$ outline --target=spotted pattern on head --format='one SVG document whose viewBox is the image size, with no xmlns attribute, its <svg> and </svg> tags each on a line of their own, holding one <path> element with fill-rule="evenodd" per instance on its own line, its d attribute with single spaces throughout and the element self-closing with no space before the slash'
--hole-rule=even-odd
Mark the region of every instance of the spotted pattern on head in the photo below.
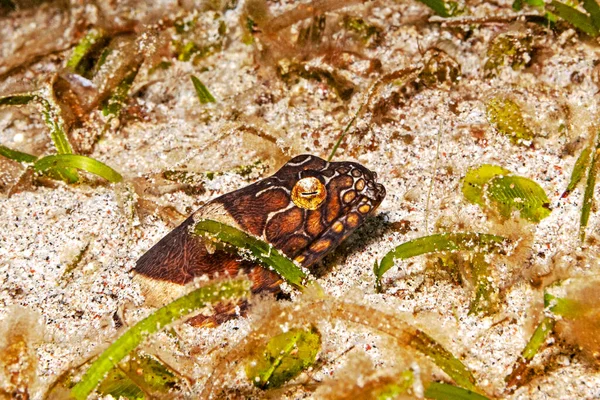
<svg viewBox="0 0 600 400">
<path fill-rule="evenodd" d="M 234 192 L 224 195 L 214 201 L 220 203 L 243 229 L 269 242 L 289 257 L 308 267 L 317 262 L 333 249 L 363 222 L 365 218 L 375 210 L 385 196 L 385 190 L 382 185 L 376 182 L 376 175 L 358 163 L 348 162 L 328 162 L 318 157 L 310 155 L 301 155 L 292 159 L 272 176 Z M 310 207 L 295 201 L 294 196 L 298 191 L 299 183 L 303 184 L 301 190 L 310 190 L 309 195 L 318 190 L 318 196 L 324 198 L 310 203 Z"/>
</svg>

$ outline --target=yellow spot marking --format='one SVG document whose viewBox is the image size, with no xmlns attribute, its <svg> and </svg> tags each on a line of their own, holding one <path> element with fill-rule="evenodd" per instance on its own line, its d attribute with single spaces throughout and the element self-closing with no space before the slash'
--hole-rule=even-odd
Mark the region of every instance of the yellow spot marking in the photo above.
<svg viewBox="0 0 600 400">
<path fill-rule="evenodd" d="M 353 201 L 356 196 L 356 192 L 352 190 L 350 191 L 349 191 L 343 196 L 343 200 L 345 203 L 349 203 Z"/>
<path fill-rule="evenodd" d="M 371 209 L 371 206 L 367 204 L 364 204 L 358 208 L 358 211 L 363 214 L 367 214 Z"/>
<path fill-rule="evenodd" d="M 332 230 L 337 233 L 341 233 L 343 231 L 344 227 L 342 223 L 338 221 L 332 225 Z"/>
<path fill-rule="evenodd" d="M 348 225 L 350 228 L 354 228 L 358 225 L 360 221 L 360 217 L 359 215 L 355 213 L 350 213 L 352 214 L 349 214 L 346 221 Z"/>
<path fill-rule="evenodd" d="M 362 179 L 361 179 L 356 182 L 355 186 L 357 190 L 362 191 L 364 189 L 365 185 L 365 181 Z"/>
<path fill-rule="evenodd" d="M 313 251 L 319 253 L 325 251 L 331 244 L 331 240 L 327 239 L 321 239 L 311 245 L 310 248 Z"/>
<path fill-rule="evenodd" d="M 299 263 L 302 263 L 306 258 L 305 256 L 301 255 L 299 256 L 298 256 L 293 260 Z"/>
</svg>

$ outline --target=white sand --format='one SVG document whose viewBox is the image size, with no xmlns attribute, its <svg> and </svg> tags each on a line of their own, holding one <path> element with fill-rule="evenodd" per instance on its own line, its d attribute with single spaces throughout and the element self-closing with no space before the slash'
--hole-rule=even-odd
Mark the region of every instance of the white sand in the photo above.
<svg viewBox="0 0 600 400">
<path fill-rule="evenodd" d="M 469 292 L 443 275 L 425 271 L 427 261 L 424 256 L 400 263 L 384 275 L 384 294 L 374 293 L 373 262 L 404 241 L 440 231 L 474 231 L 507 234 L 507 230 L 487 219 L 479 207 L 466 203 L 460 191 L 461 179 L 469 167 L 486 163 L 496 164 L 540 183 L 551 200 L 552 214 L 533 229 L 531 248 L 525 259 L 497 261 L 498 276 L 505 281 L 520 274 L 506 272 L 512 269 L 550 268 L 568 255 L 578 252 L 584 260 L 565 259 L 574 274 L 598 270 L 596 243 L 579 250 L 577 237 L 582 188 L 561 200 L 580 146 L 573 154 L 564 155 L 565 144 L 592 136 L 597 119 L 597 87 L 591 78 L 598 49 L 577 39 L 574 30 L 539 40 L 546 54 L 528 70 L 503 69 L 496 79 L 482 79 L 485 52 L 492 37 L 508 28 L 505 24 L 476 27 L 467 41 L 436 25 L 414 22 L 428 10 L 416 2 L 383 1 L 340 11 L 388 28 L 382 45 L 364 54 L 382 61 L 384 73 L 420 63 L 420 50 L 438 45 L 461 63 L 463 78 L 451 89 L 430 89 L 419 92 L 401 108 L 392 110 L 389 123 L 367 127 L 369 114 L 363 114 L 357 124 L 364 136 L 351 132 L 346 139 L 347 149 L 362 149 L 353 157 L 340 148 L 335 160 L 354 159 L 377 172 L 388 193 L 377 216 L 326 259 L 331 271 L 318 280 L 329 296 L 359 301 L 390 313 L 399 313 L 426 331 L 464 361 L 490 395 L 518 399 L 600 398 L 600 372 L 588 360 L 554 344 L 533 361 L 541 366 L 555 353 L 559 364 L 512 395 L 503 394 L 503 380 L 529 338 L 538 319 L 542 293 L 520 277 L 508 288 L 499 313 L 491 317 L 468 316 Z M 288 87 L 264 66 L 257 68 L 255 48 L 240 43 L 239 8 L 225 14 L 230 40 L 225 49 L 198 64 L 176 61 L 133 100 L 145 119 L 126 122 L 97 145 L 91 155 L 121 172 L 127 180 L 185 166 L 195 172 L 226 171 L 206 184 L 206 194 L 191 197 L 180 191 L 148 198 L 163 206 L 170 205 L 185 215 L 213 197 L 240 188 L 259 176 L 244 178 L 230 171 L 261 158 L 269 166 L 268 174 L 287 157 L 307 152 L 324 157 L 363 99 L 363 95 L 378 76 L 361 76 L 353 67 L 342 73 L 356 84 L 358 92 L 347 105 L 338 99 L 329 85 L 302 79 Z M 44 328 L 43 344 L 37 348 L 39 385 L 33 395 L 37 399 L 59 374 L 97 352 L 117 336 L 112 315 L 122 309 L 129 325 L 150 312 L 129 275 L 137 259 L 171 228 L 154 216 L 130 216 L 122 200 L 131 190 L 124 185 L 40 187 L 0 199 L 0 319 L 6 318 L 13 305 L 22 305 L 38 313 Z M 178 341 L 161 332 L 152 343 L 154 349 L 179 361 L 196 381 L 193 390 L 201 390 L 213 364 L 251 329 L 251 319 L 238 319 L 213 330 L 198 329 L 185 325 L 177 327 Z M 312 377 L 319 381 L 334 373 L 353 352 L 364 351 L 378 368 L 390 367 L 398 349 L 375 332 L 345 324 L 322 322 L 319 326 L 324 339 L 323 366 Z M 484 101 L 496 93 L 508 93 L 523 103 L 536 137 L 533 148 L 520 147 L 496 132 L 487 121 Z M 25 150 L 45 132 L 38 119 L 16 111 L 0 111 L 0 143 Z M 255 126 L 278 138 L 281 146 L 289 149 L 284 157 L 271 142 L 232 131 L 239 122 Z M 199 106 L 189 75 L 200 77 L 219 103 Z M 28 67 L 40 82 L 60 64 L 48 57 Z M 509 11 L 510 3 L 499 8 L 485 3 L 472 9 L 477 16 Z M 403 234 L 386 228 L 385 224 L 408 220 L 412 229 Z M 269 5 L 274 15 L 291 8 L 293 2 Z M 73 260 L 89 244 L 82 260 L 73 271 L 65 274 Z M 588 232 L 597 233 L 599 218 L 592 212 Z M 299 388 L 286 394 L 287 398 L 311 397 Z M 214 28 L 213 12 L 199 19 Z M 256 99 L 272 94 L 274 101 L 258 105 Z M 574 71 L 584 76 L 580 84 L 570 81 Z M 411 135 L 414 140 L 408 145 L 397 136 Z M 348 355 L 335 359 L 349 347 L 356 346 Z M 147 83 L 137 79 L 134 92 Z M 435 152 L 441 127 L 440 154 Z M 238 121 L 231 120 L 233 109 L 238 110 Z M 472 133 L 478 128 L 483 133 L 479 140 Z M 209 145 L 226 132 L 235 132 Z M 321 57 L 310 62 L 319 66 Z"/>
</svg>

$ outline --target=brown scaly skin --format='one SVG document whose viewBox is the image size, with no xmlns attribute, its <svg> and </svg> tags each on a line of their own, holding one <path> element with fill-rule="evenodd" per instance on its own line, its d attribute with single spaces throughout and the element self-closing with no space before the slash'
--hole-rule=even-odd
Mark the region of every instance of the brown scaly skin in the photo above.
<svg viewBox="0 0 600 400">
<path fill-rule="evenodd" d="M 328 162 L 318 157 L 310 155 L 301 155 L 292 159 L 272 176 L 217 198 L 206 204 L 156 244 L 139 259 L 134 270 L 150 302 L 158 305 L 181 294 L 182 286 L 199 277 L 204 277 L 210 280 L 220 276 L 237 276 L 241 271 L 249 275 L 253 283 L 252 292 L 278 292 L 281 279 L 277 274 L 237 255 L 218 249 L 209 251 L 203 238 L 190 233 L 196 218 L 210 218 L 238 228 L 271 244 L 276 248 L 305 267 L 310 268 L 336 247 L 358 227 L 379 205 L 385 196 L 384 186 L 376 182 L 376 175 L 358 163 L 350 162 Z M 322 200 L 315 209 L 307 209 L 291 199 L 299 193 L 293 189 L 299 180 L 310 177 L 318 179 L 317 184 L 325 189 Z M 234 316 L 235 305 L 222 305 L 215 308 L 215 313 L 212 317 L 198 316 L 192 322 L 197 325 L 212 325 L 220 323 Z M 306 196 L 317 196 L 310 192 Z"/>
</svg>

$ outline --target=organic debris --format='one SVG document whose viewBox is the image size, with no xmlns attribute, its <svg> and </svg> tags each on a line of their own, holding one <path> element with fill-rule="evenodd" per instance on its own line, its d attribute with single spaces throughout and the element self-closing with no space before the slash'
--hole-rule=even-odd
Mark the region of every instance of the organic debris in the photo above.
<svg viewBox="0 0 600 400">
<path fill-rule="evenodd" d="M 550 201 L 545 192 L 538 184 L 531 180 L 523 177 L 511 175 L 510 171 L 498 166 L 486 164 L 476 168 L 470 169 L 463 179 L 462 192 L 469 202 L 477 204 L 484 209 L 498 214 L 504 220 L 510 218 L 513 212 L 519 210 L 521 218 L 536 223 L 549 216 L 551 212 L 549 205 Z"/>
<path fill-rule="evenodd" d="M 517 144 L 530 145 L 534 135 L 532 130 L 524 120 L 521 108 L 516 102 L 508 98 L 497 96 L 488 100 L 486 104 L 487 112 L 489 121 L 494 125 L 498 132 L 511 138 L 512 141 Z"/>
<path fill-rule="evenodd" d="M 321 345 L 320 335 L 317 329 L 313 328 L 304 330 L 300 329 L 293 329 L 272 338 L 264 348 L 257 348 L 254 355 L 246 362 L 246 375 L 253 384 L 262 389 L 277 388 L 289 381 L 314 364 Z"/>
<path fill-rule="evenodd" d="M 0 325 L 0 397 L 8 399 L 27 399 L 34 396 L 38 385 L 37 358 L 35 352 L 36 347 L 42 342 L 43 331 L 39 321 L 40 316 L 25 307 L 15 306 L 7 310 L 7 314 Z"/>
</svg>

